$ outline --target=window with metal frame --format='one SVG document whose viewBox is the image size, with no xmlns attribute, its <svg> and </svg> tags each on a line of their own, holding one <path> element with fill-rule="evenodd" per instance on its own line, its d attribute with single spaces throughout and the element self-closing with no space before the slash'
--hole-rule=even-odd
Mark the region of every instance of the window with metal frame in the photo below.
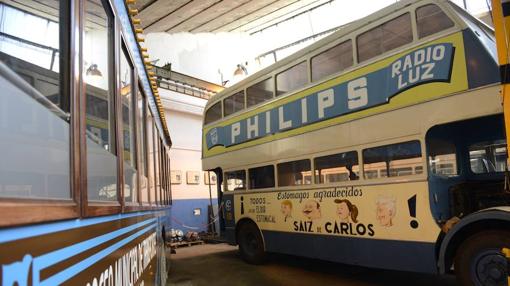
<svg viewBox="0 0 510 286">
<path fill-rule="evenodd" d="M 273 90 L 274 88 L 273 79 L 272 77 L 265 80 L 259 82 L 251 86 L 246 89 L 247 107 L 250 107 L 271 99 L 273 98 Z"/>
<path fill-rule="evenodd" d="M 418 37 L 422 38 L 447 29 L 454 26 L 454 22 L 442 11 L 440 7 L 434 4 L 427 4 L 416 9 L 416 18 L 418 33 Z"/>
<path fill-rule="evenodd" d="M 249 183 L 250 189 L 271 188 L 275 186 L 274 167 L 272 164 L 267 166 L 263 166 L 254 168 L 250 168 L 248 171 L 249 175 Z"/>
<path fill-rule="evenodd" d="M 240 91 L 224 99 L 223 104 L 224 112 L 224 116 L 228 116 L 239 111 L 243 110 L 245 107 L 245 96 L 244 91 Z"/>
<path fill-rule="evenodd" d="M 409 43 L 413 41 L 411 18 L 409 13 L 406 13 L 400 16 L 361 34 L 357 38 L 357 44 L 358 62 L 362 62 Z"/>
<path fill-rule="evenodd" d="M 210 107 L 206 112 L 205 116 L 204 123 L 207 124 L 214 122 L 222 118 L 222 111 L 221 100 Z"/>
<path fill-rule="evenodd" d="M 333 74 L 338 73 L 347 68 L 353 66 L 353 55 L 352 40 L 347 40 L 311 58 L 311 67 L 312 81 L 316 81 L 323 78 Z"/>
<path fill-rule="evenodd" d="M 311 162 L 308 158 L 303 160 L 299 160 L 277 164 L 278 182 L 278 187 L 287 186 L 306 185 L 311 184 Z"/>
<path fill-rule="evenodd" d="M 308 83 L 308 65 L 306 61 L 304 61 L 276 75 L 276 96 L 278 96 L 286 93 L 300 88 L 304 86 Z"/>
<path fill-rule="evenodd" d="M 402 176 L 415 175 L 416 167 L 423 166 L 421 148 L 420 142 L 418 140 L 364 149 L 363 152 L 363 166 L 366 179 L 382 178 L 387 177 L 397 177 Z"/>
<path fill-rule="evenodd" d="M 314 158 L 315 179 L 315 183 L 321 184 L 322 183 L 331 183 L 336 182 L 357 180 L 359 179 L 359 175 L 358 152 L 354 151 L 350 151 L 348 152 L 340 153 Z"/>
</svg>

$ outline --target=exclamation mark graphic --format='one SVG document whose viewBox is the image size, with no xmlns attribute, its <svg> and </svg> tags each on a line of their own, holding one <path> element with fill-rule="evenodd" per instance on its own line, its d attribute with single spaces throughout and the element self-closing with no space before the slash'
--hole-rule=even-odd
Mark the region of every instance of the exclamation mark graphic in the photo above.
<svg viewBox="0 0 510 286">
<path fill-rule="evenodd" d="M 414 196 L 409 199 L 408 198 L 408 202 L 409 212 L 411 217 L 416 218 L 416 195 L 414 195 Z M 410 226 L 414 229 L 418 228 L 419 224 L 417 220 L 416 219 L 412 219 L 410 223 Z"/>
</svg>

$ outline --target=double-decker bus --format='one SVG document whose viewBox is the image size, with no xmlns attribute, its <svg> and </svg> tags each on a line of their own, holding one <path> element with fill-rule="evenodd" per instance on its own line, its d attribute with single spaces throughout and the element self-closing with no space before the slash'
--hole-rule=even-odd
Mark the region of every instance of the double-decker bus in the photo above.
<svg viewBox="0 0 510 286">
<path fill-rule="evenodd" d="M 205 110 L 203 132 L 203 169 L 215 171 L 218 177 L 218 194 L 224 210 L 220 230 L 230 243 L 239 245 L 241 255 L 247 262 L 260 263 L 266 252 L 277 252 L 363 266 L 430 273 L 456 273 L 461 285 L 506 285 L 506 261 L 500 249 L 510 245 L 510 195 L 505 180 L 507 150 L 499 83 L 500 78 L 493 30 L 450 1 L 413 0 L 398 2 L 367 17 L 346 25 L 334 33 L 230 87 L 210 99 Z"/>
<path fill-rule="evenodd" d="M 169 251 L 165 246 L 166 232 L 170 230 L 170 169 L 168 153 L 171 143 L 154 76 L 143 41 L 133 1 L 113 0 L 58 0 L 46 1 L 24 0 L 0 0 L 0 285 L 166 285 Z"/>
</svg>

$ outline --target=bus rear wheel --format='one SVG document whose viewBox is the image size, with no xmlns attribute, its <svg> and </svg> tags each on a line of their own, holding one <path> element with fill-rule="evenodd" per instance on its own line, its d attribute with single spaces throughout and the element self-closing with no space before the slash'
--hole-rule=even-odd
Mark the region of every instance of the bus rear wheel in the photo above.
<svg viewBox="0 0 510 286">
<path fill-rule="evenodd" d="M 503 247 L 510 247 L 510 232 L 504 231 L 489 231 L 474 235 L 462 243 L 455 258 L 455 271 L 459 284 L 463 286 L 500 286 L 507 285 L 507 265 L 506 258 L 501 251 Z"/>
<path fill-rule="evenodd" d="M 264 262 L 265 258 L 265 253 L 263 241 L 261 234 L 257 226 L 252 222 L 246 222 L 241 224 L 238 232 L 238 241 L 240 253 L 242 259 L 251 264 L 260 264 Z"/>
</svg>

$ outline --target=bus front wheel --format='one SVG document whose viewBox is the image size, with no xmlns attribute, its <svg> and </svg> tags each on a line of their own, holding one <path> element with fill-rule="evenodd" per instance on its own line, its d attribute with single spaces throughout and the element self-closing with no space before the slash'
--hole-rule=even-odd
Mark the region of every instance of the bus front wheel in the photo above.
<svg viewBox="0 0 510 286">
<path fill-rule="evenodd" d="M 238 241 L 240 253 L 242 259 L 251 264 L 260 264 L 264 262 L 265 258 L 265 253 L 262 236 L 257 226 L 252 222 L 246 222 L 241 224 L 238 232 Z"/>
<path fill-rule="evenodd" d="M 501 251 L 503 247 L 510 247 L 510 232 L 504 231 L 487 231 L 489 232 L 480 233 L 473 236 L 464 241 L 459 248 L 455 257 L 455 272 L 458 280 L 462 286 L 494 286 L 507 285 L 507 266 L 506 259 Z"/>
</svg>

